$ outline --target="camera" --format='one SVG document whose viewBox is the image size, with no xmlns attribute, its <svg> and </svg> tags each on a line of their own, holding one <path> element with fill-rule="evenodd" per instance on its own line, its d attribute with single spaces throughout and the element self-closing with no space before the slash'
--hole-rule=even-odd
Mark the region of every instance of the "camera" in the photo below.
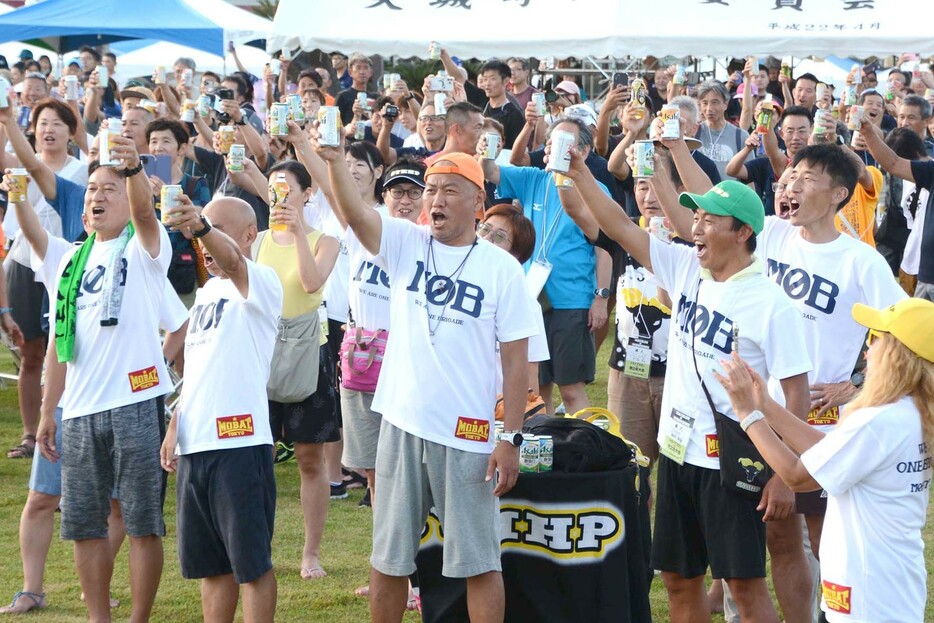
<svg viewBox="0 0 934 623">
<path fill-rule="evenodd" d="M 400 111 L 398 106 L 390 104 L 387 104 L 385 108 L 385 112 L 383 115 L 384 118 L 388 120 L 393 121 L 399 116 Z"/>
<path fill-rule="evenodd" d="M 221 123 L 226 124 L 231 120 L 229 114 L 223 111 L 222 102 L 225 100 L 234 100 L 234 93 L 232 89 L 224 88 L 218 88 L 214 95 L 214 108 L 217 113 L 216 117 Z"/>
</svg>

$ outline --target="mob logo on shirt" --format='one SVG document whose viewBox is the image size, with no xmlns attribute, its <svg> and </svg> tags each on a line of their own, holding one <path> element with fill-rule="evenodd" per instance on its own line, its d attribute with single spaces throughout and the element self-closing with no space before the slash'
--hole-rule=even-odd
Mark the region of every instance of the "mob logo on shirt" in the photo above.
<svg viewBox="0 0 934 623">
<path fill-rule="evenodd" d="M 822 584 L 822 595 L 825 602 L 830 610 L 844 614 L 850 614 L 851 610 L 851 587 L 836 584 L 823 579 Z"/>
<path fill-rule="evenodd" d="M 251 414 L 243 414 L 216 418 L 217 435 L 219 439 L 235 438 L 239 437 L 250 436 L 254 435 L 254 424 Z"/>
<path fill-rule="evenodd" d="M 487 442 L 489 438 L 490 425 L 488 421 L 479 419 L 459 417 L 456 424 L 455 437 L 470 441 Z"/>
<path fill-rule="evenodd" d="M 453 280 L 448 277 L 440 275 L 433 275 L 426 270 L 424 262 L 417 260 L 415 274 L 406 289 L 412 292 L 418 292 L 420 282 L 424 280 L 424 291 L 429 304 L 437 306 L 449 305 L 451 309 L 461 312 L 475 318 L 479 318 L 482 308 L 482 302 L 484 298 L 484 291 L 478 286 L 461 279 Z"/>
<path fill-rule="evenodd" d="M 219 326 L 229 299 L 222 298 L 217 301 L 206 304 L 200 304 L 191 309 L 188 333 L 190 335 L 206 332 L 210 330 L 215 329 Z"/>
<path fill-rule="evenodd" d="M 709 309 L 703 305 L 688 300 L 686 295 L 682 293 L 677 306 L 677 325 L 681 332 L 689 333 L 693 336 L 697 336 L 701 342 L 728 355 L 731 353 L 733 340 L 732 334 L 733 326 L 733 321 L 718 311 Z"/>
<path fill-rule="evenodd" d="M 128 373 L 128 377 L 131 390 L 134 393 L 142 391 L 159 385 L 159 377 L 158 372 L 155 366 L 151 366 L 143 369 Z"/>
<path fill-rule="evenodd" d="M 368 284 L 373 285 L 381 285 L 388 289 L 390 286 L 389 278 L 385 271 L 375 264 L 368 261 L 363 261 L 360 265 L 353 279 L 355 281 L 363 281 Z"/>
<path fill-rule="evenodd" d="M 106 267 L 99 265 L 91 269 L 85 271 L 81 283 L 81 287 L 77 296 L 80 297 L 85 293 L 90 294 L 98 294 L 102 290 L 106 273 Z M 124 257 L 122 260 L 119 286 L 125 286 L 127 273 L 127 261 Z"/>
<path fill-rule="evenodd" d="M 833 313 L 836 305 L 836 298 L 840 291 L 840 286 L 816 274 L 812 275 L 800 268 L 791 268 L 789 264 L 772 259 L 767 259 L 767 272 L 792 300 L 803 300 L 805 305 L 828 315 Z"/>
</svg>

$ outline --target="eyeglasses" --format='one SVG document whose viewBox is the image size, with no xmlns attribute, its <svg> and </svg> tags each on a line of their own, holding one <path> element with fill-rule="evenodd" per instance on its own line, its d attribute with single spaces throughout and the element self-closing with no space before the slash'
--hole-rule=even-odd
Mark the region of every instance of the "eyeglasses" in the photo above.
<svg viewBox="0 0 934 623">
<path fill-rule="evenodd" d="M 787 188 L 787 184 L 775 182 L 771 186 L 773 193 L 777 193 L 782 192 Z"/>
<path fill-rule="evenodd" d="M 866 342 L 867 347 L 870 347 L 877 339 L 882 337 L 884 333 L 873 329 L 869 329 L 867 337 Z"/>
<path fill-rule="evenodd" d="M 417 119 L 426 122 L 441 122 L 445 120 L 445 115 L 420 115 Z"/>
<path fill-rule="evenodd" d="M 499 244 L 505 244 L 510 243 L 510 239 L 504 230 L 500 229 L 494 229 L 489 223 L 480 223 L 477 227 L 477 234 L 481 237 L 485 237 L 490 236 L 493 242 Z"/>
<path fill-rule="evenodd" d="M 425 189 L 419 188 L 414 188 L 404 189 L 396 187 L 389 188 L 389 194 L 395 199 L 402 199 L 406 194 L 412 201 L 420 199 L 423 195 Z"/>
</svg>

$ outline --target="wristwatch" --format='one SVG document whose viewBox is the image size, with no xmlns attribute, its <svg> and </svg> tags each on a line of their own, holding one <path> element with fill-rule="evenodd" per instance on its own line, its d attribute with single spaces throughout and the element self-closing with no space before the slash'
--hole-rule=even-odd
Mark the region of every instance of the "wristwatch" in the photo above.
<svg viewBox="0 0 934 623">
<path fill-rule="evenodd" d="M 594 290 L 594 295 L 606 299 L 610 298 L 610 290 L 607 288 L 599 288 Z"/>
<path fill-rule="evenodd" d="M 233 121 L 234 125 L 239 126 L 244 126 L 248 123 L 247 122 L 245 115 L 243 115 L 241 110 L 241 117 L 240 121 Z"/>
<path fill-rule="evenodd" d="M 522 444 L 524 437 L 521 431 L 503 431 L 497 436 L 497 441 L 503 441 L 512 445 L 518 447 Z"/>
<path fill-rule="evenodd" d="M 865 380 L 865 376 L 863 371 L 857 371 L 852 374 L 850 380 L 851 384 L 858 388 L 861 388 Z"/>
<path fill-rule="evenodd" d="M 144 169 L 143 164 L 141 160 L 140 160 L 137 166 L 131 169 L 124 169 L 123 174 L 125 178 L 129 178 L 139 173 Z"/>
<path fill-rule="evenodd" d="M 197 231 L 192 231 L 192 236 L 194 239 L 198 239 L 202 237 L 208 233 L 212 229 L 212 225 L 206 216 L 201 215 L 200 219 L 204 227 Z"/>
</svg>

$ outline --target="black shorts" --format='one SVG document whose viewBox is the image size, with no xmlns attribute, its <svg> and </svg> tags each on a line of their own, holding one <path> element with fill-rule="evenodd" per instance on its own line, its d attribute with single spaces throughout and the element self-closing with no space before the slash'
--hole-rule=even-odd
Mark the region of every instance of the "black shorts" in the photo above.
<svg viewBox="0 0 934 623">
<path fill-rule="evenodd" d="M 713 578 L 753 578 L 766 577 L 766 527 L 762 520 L 763 512 L 757 511 L 757 501 L 729 492 L 721 486 L 719 470 L 703 468 L 688 464 L 680 465 L 661 455 L 658 462 L 655 522 L 651 561 L 653 569 L 676 573 L 687 579 L 704 575 L 709 565 Z"/>
<path fill-rule="evenodd" d="M 543 313 L 546 336 L 551 359 L 539 364 L 539 384 L 555 383 L 559 385 L 569 385 L 581 382 L 590 383 L 594 380 L 596 367 L 594 338 L 588 327 L 588 309 L 553 309 Z"/>
<path fill-rule="evenodd" d="M 340 367 L 338 364 L 340 360 L 340 348 L 344 335 L 343 322 L 328 318 L 328 328 L 327 345 L 331 355 L 333 364 L 332 365 L 334 384 L 338 399 L 336 408 L 338 420 L 338 428 L 342 428 L 342 414 L 340 400 Z"/>
<path fill-rule="evenodd" d="M 46 289 L 44 285 L 35 281 L 35 273 L 30 268 L 11 260 L 7 274 L 7 284 L 9 305 L 12 309 L 11 315 L 21 330 L 25 340 L 29 341 L 48 336 L 48 299 Z"/>
<path fill-rule="evenodd" d="M 328 345 L 322 345 L 319 350 L 319 374 L 316 392 L 303 401 L 295 403 L 282 403 L 268 400 L 271 431 L 275 441 L 284 441 L 289 444 L 300 443 L 320 443 L 340 441 L 340 425 L 337 413 L 340 402 L 335 385 L 334 376 L 334 369 Z"/>
<path fill-rule="evenodd" d="M 805 515 L 812 515 L 825 516 L 827 508 L 827 499 L 826 494 L 823 489 L 805 493 L 797 493 L 795 496 L 796 508 L 796 512 Z"/>
<path fill-rule="evenodd" d="M 182 576 L 189 580 L 233 574 L 238 583 L 243 584 L 256 580 L 272 569 L 271 548 L 274 527 L 276 496 L 272 449 L 268 444 L 238 448 L 203 452 L 179 456 L 176 482 L 177 496 L 177 544 Z"/>
</svg>

